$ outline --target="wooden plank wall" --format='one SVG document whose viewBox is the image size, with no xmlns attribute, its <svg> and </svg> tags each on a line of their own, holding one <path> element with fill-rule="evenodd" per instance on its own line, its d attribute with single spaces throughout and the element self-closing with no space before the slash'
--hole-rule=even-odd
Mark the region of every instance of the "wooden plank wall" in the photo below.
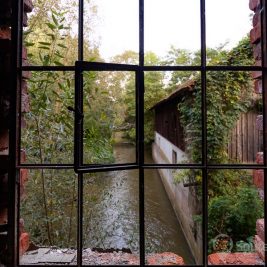
<svg viewBox="0 0 267 267">
<path fill-rule="evenodd" d="M 257 152 L 262 151 L 263 142 L 262 137 L 262 132 L 257 129 L 256 124 L 256 118 L 259 114 L 253 111 L 243 114 L 242 114 L 235 127 L 230 135 L 230 139 L 228 146 L 228 154 L 231 159 L 236 160 L 243 163 L 255 163 L 256 157 Z"/>
</svg>

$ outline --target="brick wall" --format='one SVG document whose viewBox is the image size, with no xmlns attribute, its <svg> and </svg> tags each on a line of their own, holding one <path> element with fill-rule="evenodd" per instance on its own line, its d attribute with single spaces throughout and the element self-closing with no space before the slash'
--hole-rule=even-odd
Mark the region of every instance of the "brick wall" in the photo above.
<svg viewBox="0 0 267 267">
<path fill-rule="evenodd" d="M 7 248 L 8 200 L 8 177 L 6 168 L 8 160 L 9 150 L 8 148 L 9 144 L 9 123 L 8 121 L 10 104 L 11 82 L 15 77 L 11 77 L 11 16 L 12 12 L 11 7 L 11 0 L 0 1 L 0 262 L 5 263 L 6 252 Z M 19 248 L 20 254 L 23 254 L 27 249 L 29 245 L 29 234 L 24 232 L 24 223 L 23 219 L 20 219 L 20 227 Z M 21 108 L 22 112 L 28 112 L 29 108 L 27 92 L 27 77 L 23 77 L 22 86 L 22 101 Z M 27 26 L 27 13 L 31 12 L 33 8 L 31 0 L 24 0 L 23 21 L 23 27 Z M 28 178 L 28 170 L 20 170 L 20 185 L 21 197 L 23 197 L 25 184 Z M 27 60 L 27 53 L 26 49 L 23 49 L 23 54 L 22 56 L 25 64 Z M 21 151 L 21 158 L 25 160 L 26 156 L 24 151 Z"/>
<path fill-rule="evenodd" d="M 260 4 L 260 0 L 250 0 L 249 6 L 252 11 L 254 11 L 253 22 L 253 27 L 250 32 L 250 40 L 253 47 L 253 52 L 254 58 L 256 62 L 255 64 L 260 66 L 262 61 L 261 48 L 261 15 L 260 11 L 261 9 Z M 254 240 L 255 250 L 262 260 L 264 260 L 264 251 L 265 247 L 264 236 L 264 219 L 258 219 L 256 226 L 256 231 L 257 233 Z M 261 198 L 264 198 L 264 170 L 253 170 L 253 183 L 258 189 Z M 257 72 L 253 75 L 254 83 L 254 90 L 256 94 L 262 95 L 262 72 Z M 259 131 L 263 132 L 263 116 L 259 115 L 257 118 L 256 125 Z M 257 154 L 256 161 L 259 164 L 263 164 L 263 152 L 259 151 Z"/>
</svg>

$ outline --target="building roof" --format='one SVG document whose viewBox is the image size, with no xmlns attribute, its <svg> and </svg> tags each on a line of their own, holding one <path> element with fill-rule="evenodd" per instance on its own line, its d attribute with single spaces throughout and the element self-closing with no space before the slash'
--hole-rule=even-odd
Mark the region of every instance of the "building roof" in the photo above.
<svg viewBox="0 0 267 267">
<path fill-rule="evenodd" d="M 157 107 L 170 101 L 180 96 L 184 93 L 188 91 L 192 91 L 196 82 L 196 81 L 191 79 L 184 83 L 183 83 L 176 88 L 175 91 L 174 91 L 166 97 L 161 100 L 155 104 L 155 105 L 150 108 L 151 110 L 156 108 Z"/>
</svg>

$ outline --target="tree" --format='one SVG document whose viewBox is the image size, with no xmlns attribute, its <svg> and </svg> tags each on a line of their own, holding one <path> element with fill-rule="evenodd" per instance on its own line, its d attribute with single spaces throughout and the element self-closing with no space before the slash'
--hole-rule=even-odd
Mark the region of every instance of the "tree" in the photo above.
<svg viewBox="0 0 267 267">
<path fill-rule="evenodd" d="M 144 126 L 145 138 L 145 142 L 149 144 L 154 140 L 154 114 L 151 108 L 168 93 L 165 89 L 164 80 L 164 76 L 165 76 L 163 72 L 146 72 L 144 77 L 145 81 L 144 107 L 144 119 L 145 123 Z M 136 110 L 135 83 L 136 83 L 134 75 L 131 75 L 128 80 L 126 84 L 125 96 L 126 110 L 125 122 L 130 124 L 131 128 L 127 132 L 128 138 L 134 142 L 136 137 L 135 129 L 136 115 Z M 156 54 L 152 52 L 147 52 L 145 55 L 145 61 L 147 65 L 159 65 L 160 60 Z M 132 56 L 138 57 L 132 52 L 128 52 L 127 57 Z M 127 60 L 131 62 L 128 58 Z"/>
</svg>

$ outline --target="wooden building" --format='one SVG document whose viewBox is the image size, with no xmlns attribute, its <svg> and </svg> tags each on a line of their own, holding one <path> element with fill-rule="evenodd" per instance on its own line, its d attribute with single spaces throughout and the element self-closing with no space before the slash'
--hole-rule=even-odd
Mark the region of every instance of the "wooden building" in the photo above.
<svg viewBox="0 0 267 267">
<path fill-rule="evenodd" d="M 166 156 L 168 159 L 168 163 L 177 163 L 182 160 L 186 158 L 185 149 L 184 131 L 180 121 L 180 115 L 177 107 L 179 103 L 184 96 L 190 97 L 194 88 L 195 82 L 192 80 L 191 80 L 181 85 L 171 94 L 157 103 L 151 108 L 155 110 L 155 143 Z M 258 115 L 258 111 L 252 110 L 246 113 L 243 113 L 237 121 L 235 126 L 229 136 L 229 141 L 227 150 L 228 152 L 229 158 L 235 161 L 245 163 L 255 163 L 257 152 L 262 150 L 263 143 L 262 133 L 256 126 L 256 120 Z"/>
<path fill-rule="evenodd" d="M 183 97 L 187 94 L 191 94 L 195 83 L 193 80 L 191 80 L 185 83 L 180 86 L 171 94 L 157 103 L 151 108 L 155 110 L 155 131 L 174 145 L 183 151 L 185 151 L 184 131 L 180 121 L 180 115 L 177 106 L 181 99 Z"/>
</svg>

